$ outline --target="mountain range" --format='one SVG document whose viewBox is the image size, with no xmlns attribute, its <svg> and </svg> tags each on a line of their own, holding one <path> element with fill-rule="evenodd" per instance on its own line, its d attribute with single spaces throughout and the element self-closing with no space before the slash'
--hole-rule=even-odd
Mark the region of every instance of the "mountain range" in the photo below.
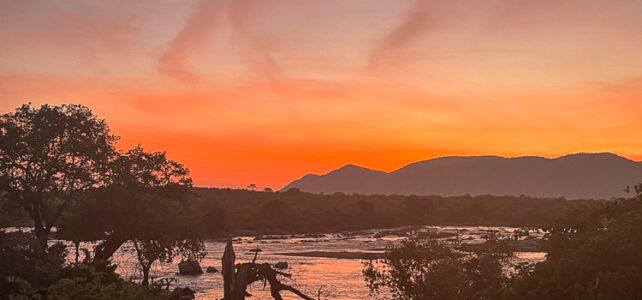
<svg viewBox="0 0 642 300">
<path fill-rule="evenodd" d="M 614 197 L 632 196 L 625 192 L 626 187 L 642 182 L 642 162 L 638 162 L 610 153 L 577 153 L 554 158 L 531 156 L 508 158 L 497 156 L 453 156 L 437 158 L 413 163 L 391 172 L 385 172 L 352 165 L 347 165 L 324 175 L 309 174 L 285 186 L 282 191 L 297 188 L 303 191 L 317 193 L 330 193 L 389 194 L 457 196 L 462 195 L 524 195 L 536 197 L 564 197 L 568 199 L 610 199 Z"/>
</svg>

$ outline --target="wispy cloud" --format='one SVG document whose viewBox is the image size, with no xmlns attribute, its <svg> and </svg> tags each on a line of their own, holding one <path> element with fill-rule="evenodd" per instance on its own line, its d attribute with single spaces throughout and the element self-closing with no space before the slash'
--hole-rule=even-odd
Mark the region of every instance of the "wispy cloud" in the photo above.
<svg viewBox="0 0 642 300">
<path fill-rule="evenodd" d="M 36 49 L 40 47 L 46 56 L 59 49 L 74 52 L 74 56 L 80 56 L 91 62 L 97 60 L 98 56 L 107 52 L 113 55 L 124 55 L 132 53 L 138 48 L 135 36 L 141 32 L 137 23 L 140 19 L 145 17 L 144 11 L 149 8 L 145 4 L 137 3 L 106 3 L 95 1 L 73 3 L 61 1 L 44 2 L 28 0 L 24 1 L 1 1 L 0 6 L 0 39 L 3 45 L 0 50 L 0 56 L 12 56 L 20 52 L 21 48 Z"/>
<path fill-rule="evenodd" d="M 228 3 L 227 15 L 234 33 L 247 49 L 247 59 L 257 73 L 265 79 L 269 84 L 273 85 L 277 84 L 278 78 L 281 72 L 281 68 L 278 64 L 271 51 L 271 42 L 269 37 L 264 37 L 256 34 L 251 31 L 251 20 L 256 17 L 263 11 L 274 5 L 271 1 L 269 6 L 260 1 L 244 0 L 235 0 Z"/>
<path fill-rule="evenodd" d="M 189 69 L 186 63 L 189 54 L 206 40 L 207 34 L 214 29 L 219 21 L 223 2 L 221 1 L 203 0 L 199 0 L 196 4 L 194 11 L 188 18 L 184 26 L 178 33 L 170 43 L 170 47 L 166 52 L 161 55 L 159 60 L 160 72 L 173 78 L 189 83 L 197 83 L 200 79 L 198 74 Z"/>
<path fill-rule="evenodd" d="M 168 50 L 159 57 L 160 72 L 175 79 L 194 84 L 201 80 L 200 76 L 186 65 L 189 56 L 201 47 L 210 33 L 220 26 L 231 26 L 231 40 L 239 43 L 230 45 L 232 47 L 238 47 L 237 53 L 240 54 L 262 81 L 264 80 L 271 85 L 276 86 L 281 69 L 271 51 L 272 40 L 257 33 L 254 27 L 256 19 L 260 17 L 264 10 L 269 9 L 274 3 L 266 4 L 262 2 L 241 0 L 227 1 L 221 1 L 199 0 L 196 4 L 193 12 L 187 19 L 184 26 L 173 39 Z"/>
<path fill-rule="evenodd" d="M 424 33 L 429 30 L 433 21 L 430 9 L 429 1 L 421 0 L 415 0 L 412 6 L 404 18 L 403 21 L 386 33 L 378 42 L 369 56 L 369 68 L 375 68 L 387 63 L 391 58 L 395 56 L 397 50 L 406 46 Z"/>
</svg>

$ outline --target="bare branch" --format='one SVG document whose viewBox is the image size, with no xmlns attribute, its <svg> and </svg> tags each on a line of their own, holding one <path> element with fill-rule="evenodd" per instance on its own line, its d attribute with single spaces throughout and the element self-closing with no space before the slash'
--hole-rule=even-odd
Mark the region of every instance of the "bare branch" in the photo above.
<svg viewBox="0 0 642 300">
<path fill-rule="evenodd" d="M 224 254 L 222 260 L 223 269 L 222 274 L 224 278 L 224 299 L 229 300 L 243 300 L 249 295 L 246 290 L 249 285 L 257 281 L 267 281 L 270 285 L 270 289 L 272 297 L 277 300 L 283 300 L 279 292 L 286 291 L 291 292 L 303 299 L 308 300 L 314 300 L 314 298 L 308 296 L 299 290 L 289 285 L 283 283 L 278 280 L 277 275 L 284 276 L 290 278 L 291 274 L 278 271 L 272 268 L 269 263 L 265 263 L 259 264 L 254 262 L 238 264 L 235 265 L 235 257 L 233 249 L 232 240 L 228 239 Z M 236 272 L 232 266 L 236 266 Z"/>
</svg>

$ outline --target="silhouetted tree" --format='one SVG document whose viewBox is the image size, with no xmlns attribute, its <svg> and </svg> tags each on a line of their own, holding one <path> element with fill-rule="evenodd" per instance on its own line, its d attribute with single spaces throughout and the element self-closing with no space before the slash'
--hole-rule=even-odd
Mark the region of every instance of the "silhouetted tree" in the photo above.
<svg viewBox="0 0 642 300">
<path fill-rule="evenodd" d="M 139 263 L 143 276 L 141 285 L 145 286 L 149 286 L 149 275 L 152 265 L 156 262 L 172 263 L 175 257 L 180 257 L 185 260 L 201 260 L 205 255 L 204 246 L 201 241 L 193 239 L 182 240 L 174 238 L 164 239 L 142 240 L 136 239 L 132 240 L 134 247 L 134 251 Z"/>
<path fill-rule="evenodd" d="M 451 299 L 455 300 L 464 299 L 500 299 L 508 285 L 509 279 L 502 269 L 508 263 L 513 254 L 512 250 L 507 241 L 491 235 L 487 237 L 488 241 L 471 253 L 466 254 L 459 249 L 461 245 L 457 242 L 448 242 L 431 238 L 411 237 L 388 249 L 383 259 L 364 263 L 363 273 L 367 284 L 373 296 L 377 297 L 382 294 L 391 293 L 394 299 Z"/>
<path fill-rule="evenodd" d="M 111 134 L 104 120 L 97 118 L 88 107 L 77 105 L 66 105 L 56 106 L 44 105 L 39 108 L 26 104 L 0 117 L 0 184 L 7 202 L 23 209 L 33 221 L 35 233 L 41 244 L 45 244 L 49 234 L 65 210 L 74 202 L 81 199 L 89 189 L 104 185 L 109 172 L 109 163 L 115 155 L 114 146 L 117 137 Z"/>
<path fill-rule="evenodd" d="M 635 190 L 636 194 L 633 198 L 607 202 L 600 207 L 589 207 L 573 210 L 550 226 L 546 228 L 547 236 L 544 246 L 547 256 L 546 260 L 531 266 L 523 267 L 514 281 L 512 290 L 514 299 L 642 299 L 642 287 L 640 283 L 642 279 L 642 226 L 642 186 L 637 186 Z"/>
<path fill-rule="evenodd" d="M 356 208 L 356 215 L 353 221 L 359 224 L 358 226 L 361 227 L 379 227 L 379 220 L 376 218 L 374 205 L 368 201 L 363 199 L 359 199 L 355 204 Z M 374 224 L 371 226 L 369 224 Z"/>
<path fill-rule="evenodd" d="M 375 211 L 374 208 L 373 204 L 365 200 L 361 199 L 359 200 L 358 200 L 356 204 L 358 212 L 362 217 L 369 218 L 373 216 Z"/>
<path fill-rule="evenodd" d="M 206 231 L 211 234 L 220 233 L 226 229 L 227 225 L 227 218 L 226 213 L 219 201 L 211 199 L 208 199 L 207 202 L 202 203 L 200 207 L 200 211 L 204 214 L 202 216 Z"/>
<path fill-rule="evenodd" d="M 262 206 L 261 210 L 261 214 L 264 219 L 264 223 L 269 224 L 277 228 L 283 229 L 287 229 L 290 219 L 290 206 L 286 203 L 282 201 L 278 200 L 274 200 L 266 203 Z"/>
<path fill-rule="evenodd" d="M 92 204 L 95 211 L 94 215 L 87 213 L 80 217 L 90 217 L 95 219 L 95 224 L 99 222 L 104 227 L 102 231 L 108 233 L 103 242 L 98 245 L 95 250 L 95 259 L 109 259 L 118 248 L 127 240 L 140 239 L 148 240 L 167 235 L 178 230 L 176 224 L 166 225 L 172 223 L 168 220 L 190 219 L 188 208 L 189 190 L 192 186 L 192 180 L 189 176 L 189 170 L 179 163 L 167 159 L 165 152 L 146 152 L 139 146 L 127 152 L 119 155 L 112 165 L 113 174 L 110 185 L 94 193 L 95 200 Z"/>
<path fill-rule="evenodd" d="M 406 198 L 405 205 L 405 210 L 410 222 L 414 224 L 420 225 L 428 223 L 430 221 L 428 219 L 434 209 L 434 205 L 432 199 L 425 197 L 421 197 L 414 195 L 412 195 Z"/>
<path fill-rule="evenodd" d="M 287 193 L 294 194 L 301 193 L 301 190 L 298 188 L 294 188 L 294 187 L 289 189 L 285 192 Z"/>
<path fill-rule="evenodd" d="M 63 237 L 70 235 L 80 240 L 85 233 L 84 239 L 105 240 L 96 246 L 94 259 L 109 259 L 125 241 L 131 241 L 143 275 L 142 285 L 148 285 L 150 268 L 156 262 L 171 262 L 175 256 L 200 259 L 204 250 L 199 227 L 189 211 L 188 197 L 192 182 L 188 170 L 178 163 L 167 158 L 165 152 L 146 152 L 139 146 L 119 155 L 112 165 L 112 175 L 110 185 L 95 192 L 93 202 L 79 208 L 76 214 L 72 215 L 63 227 Z M 93 225 L 94 231 L 78 230 L 78 223 L 86 222 Z"/>
</svg>

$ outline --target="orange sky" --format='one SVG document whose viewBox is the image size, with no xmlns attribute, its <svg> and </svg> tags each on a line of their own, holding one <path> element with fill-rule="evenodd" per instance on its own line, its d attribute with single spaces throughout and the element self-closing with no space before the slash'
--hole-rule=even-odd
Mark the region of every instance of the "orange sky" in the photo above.
<svg viewBox="0 0 642 300">
<path fill-rule="evenodd" d="M 411 162 L 446 155 L 539 155 L 551 157 L 573 152 L 611 152 L 642 161 L 642 1 L 556 0 L 421 1 L 329 0 L 320 1 L 252 0 L 216 1 L 0 1 L 0 110 L 5 113 L 23 103 L 79 103 L 89 106 L 121 136 L 120 149 L 141 143 L 146 150 L 167 150 L 169 157 L 188 165 L 198 186 L 241 187 L 254 183 L 261 187 L 279 188 L 307 173 L 323 173 L 348 163 L 389 171 Z"/>
</svg>

